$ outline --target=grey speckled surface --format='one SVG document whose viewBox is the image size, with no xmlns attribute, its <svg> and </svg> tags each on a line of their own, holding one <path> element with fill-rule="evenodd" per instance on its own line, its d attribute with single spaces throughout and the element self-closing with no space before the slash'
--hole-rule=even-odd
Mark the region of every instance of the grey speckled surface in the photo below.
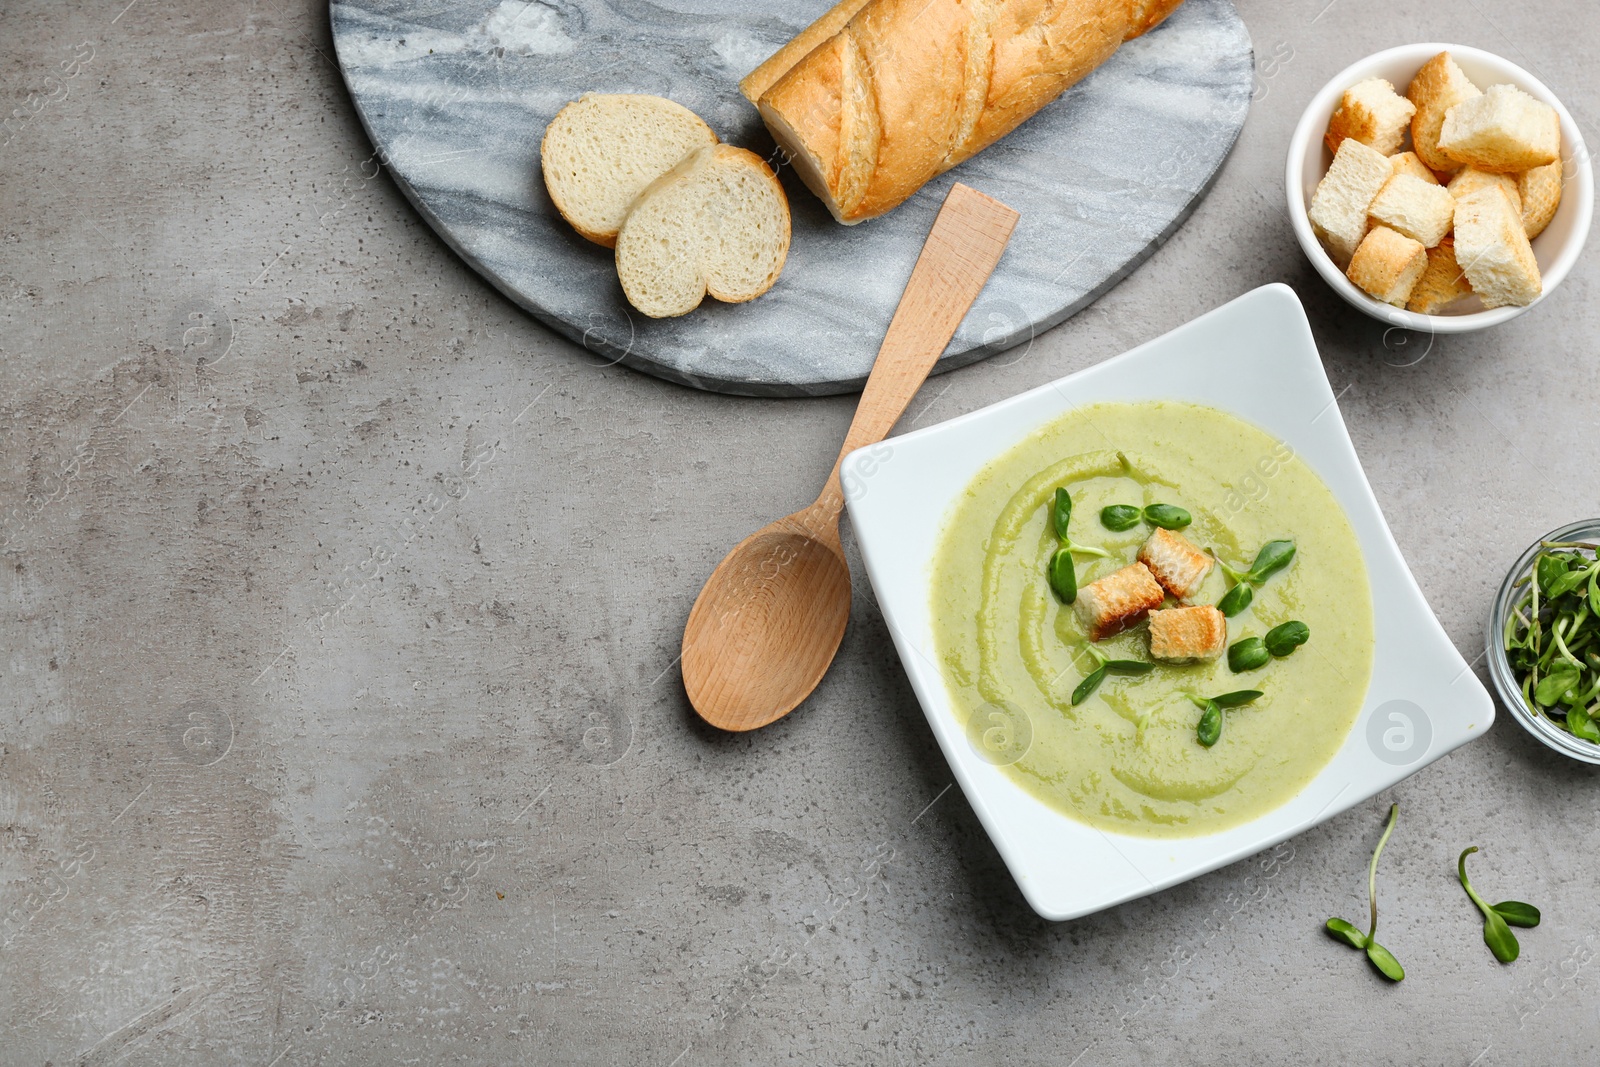
<svg viewBox="0 0 1600 1067">
<path fill-rule="evenodd" d="M 1229 0 L 1191 0 L 1156 30 L 1123 46 L 1105 65 L 991 149 L 934 181 L 896 211 L 853 227 L 840 227 L 786 167 L 781 169 L 792 203 L 793 242 L 784 273 L 774 289 L 750 305 L 726 305 L 709 299 L 690 316 L 655 321 L 632 310 L 621 293 L 610 252 L 578 237 L 554 211 L 539 175 L 538 138 L 560 107 L 588 91 L 654 93 L 676 99 L 704 117 L 723 139 L 777 161 L 773 143 L 736 82 L 828 6 L 828 0 L 759 5 L 731 0 L 682 0 L 660 5 L 629 0 L 480 0 L 447 6 L 422 0 L 346 0 L 330 6 L 335 45 L 357 110 L 392 176 L 451 247 L 503 292 L 543 321 L 599 355 L 681 383 L 750 395 L 814 395 L 859 388 L 943 196 L 958 179 L 997 197 L 1023 213 L 1005 257 L 940 363 L 946 371 L 1017 345 L 1074 313 L 1143 261 L 1186 217 L 1231 148 L 1249 108 L 1251 41 Z"/>
<path fill-rule="evenodd" d="M 739 536 L 813 499 L 847 426 L 854 398 L 746 399 L 688 390 L 603 361 L 533 321 L 452 254 L 387 178 L 363 176 L 371 150 L 334 62 L 324 3 L 91 3 L 9 3 L 0 10 L 0 98 L 29 114 L 0 135 L 0 1062 L 119 1064 L 1016 1064 L 1561 1064 L 1593 1062 L 1600 1040 L 1600 778 L 1543 750 L 1503 716 L 1489 736 L 1265 857 L 1071 924 L 1038 921 L 1015 890 L 932 742 L 859 569 L 853 620 L 834 670 L 799 712 L 751 738 L 708 735 L 689 717 L 673 662 L 682 622 L 706 573 Z M 1597 248 L 1539 308 L 1491 333 L 1396 344 L 1328 292 L 1298 251 L 1282 209 L 1283 148 L 1306 99 L 1349 61 L 1392 44 L 1445 37 L 1508 54 L 1560 93 L 1592 142 L 1600 138 L 1593 4 L 1238 0 L 1262 66 L 1250 118 L 1212 193 L 1154 257 L 1082 313 L 1019 348 L 931 382 L 906 419 L 925 426 L 1098 362 L 1267 281 L 1288 281 L 1304 299 L 1346 422 L 1397 539 L 1452 639 L 1473 659 L 1502 566 L 1543 530 L 1597 511 Z M 1403 812 L 1382 864 L 1383 937 L 1410 975 L 1388 988 L 1317 926 L 1363 909 L 1365 864 L 1389 799 Z M 1478 887 L 1546 909 L 1513 966 L 1493 963 L 1451 865 L 1470 842 Z"/>
</svg>

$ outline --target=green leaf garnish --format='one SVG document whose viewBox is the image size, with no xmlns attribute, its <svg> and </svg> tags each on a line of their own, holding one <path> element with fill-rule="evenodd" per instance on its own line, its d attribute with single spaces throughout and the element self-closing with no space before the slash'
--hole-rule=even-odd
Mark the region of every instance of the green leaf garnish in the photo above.
<svg viewBox="0 0 1600 1067">
<path fill-rule="evenodd" d="M 1261 638 L 1251 637 L 1236 642 L 1228 648 L 1227 656 L 1229 668 L 1232 673 L 1242 673 L 1258 669 L 1266 665 L 1272 658 L 1271 653 L 1266 648 Z"/>
<path fill-rule="evenodd" d="M 1567 728 L 1574 736 L 1584 740 L 1600 744 L 1600 724 L 1596 724 L 1592 717 L 1585 708 L 1575 705 L 1570 708 L 1566 720 Z"/>
<path fill-rule="evenodd" d="M 1072 511 L 1072 500 L 1067 489 L 1058 487 L 1055 491 L 1051 511 L 1052 528 L 1058 540 L 1064 543 L 1070 543 L 1069 527 Z"/>
<path fill-rule="evenodd" d="M 1053 553 L 1047 565 L 1047 576 L 1050 587 L 1057 597 L 1065 604 L 1071 604 L 1075 601 L 1078 589 L 1074 561 L 1070 547 L 1062 546 Z"/>
<path fill-rule="evenodd" d="M 1541 920 L 1541 913 L 1537 907 L 1519 901 L 1505 901 L 1492 905 L 1492 909 L 1499 914 L 1508 925 L 1526 928 L 1538 927 Z"/>
<path fill-rule="evenodd" d="M 1076 707 L 1089 697 L 1098 687 L 1106 675 L 1108 667 L 1103 663 L 1085 677 L 1074 690 L 1071 697 L 1071 704 Z"/>
<path fill-rule="evenodd" d="M 1290 540 L 1275 540 L 1267 543 L 1258 553 L 1254 563 L 1246 576 L 1246 580 L 1258 585 L 1264 582 L 1270 576 L 1286 567 L 1294 558 L 1296 551 L 1295 543 Z"/>
<path fill-rule="evenodd" d="M 1305 623 L 1298 621 L 1289 621 L 1273 628 L 1263 637 L 1263 643 L 1267 651 L 1274 657 L 1284 657 L 1289 655 L 1309 640 L 1309 629 Z"/>
<path fill-rule="evenodd" d="M 1404 979 L 1405 975 L 1404 969 L 1396 958 L 1386 948 L 1369 940 L 1365 950 L 1369 960 L 1385 977 L 1394 982 L 1398 982 Z"/>
<path fill-rule="evenodd" d="M 1366 935 L 1361 933 L 1354 925 L 1345 920 L 1338 918 L 1331 918 L 1325 923 L 1325 928 L 1331 935 L 1357 949 L 1365 949 L 1367 944 Z"/>
<path fill-rule="evenodd" d="M 1191 524 L 1192 518 L 1187 510 L 1173 505 L 1159 503 L 1146 506 L 1143 510 L 1144 520 L 1151 525 L 1170 530 L 1179 530 Z"/>
<path fill-rule="evenodd" d="M 1562 664 L 1543 677 L 1534 688 L 1534 695 L 1539 704 L 1548 707 L 1560 702 L 1570 692 L 1574 690 L 1580 679 L 1580 670 L 1569 665 Z"/>
<path fill-rule="evenodd" d="M 1253 600 L 1253 588 L 1247 581 L 1241 581 L 1230 589 L 1221 599 L 1216 606 L 1225 617 L 1234 617 L 1247 608 Z"/>
<path fill-rule="evenodd" d="M 1111 505 L 1102 509 L 1099 515 L 1103 526 L 1117 532 L 1124 532 L 1138 525 L 1142 520 L 1142 512 L 1140 508 L 1128 505 Z"/>
</svg>

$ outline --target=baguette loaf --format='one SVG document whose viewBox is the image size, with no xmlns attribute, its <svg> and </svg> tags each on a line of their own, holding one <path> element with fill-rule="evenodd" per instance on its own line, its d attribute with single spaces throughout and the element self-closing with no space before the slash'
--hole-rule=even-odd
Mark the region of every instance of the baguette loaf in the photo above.
<svg viewBox="0 0 1600 1067">
<path fill-rule="evenodd" d="M 844 20 L 854 0 L 846 0 L 750 76 L 744 85 L 778 144 L 784 148 L 800 176 L 840 222 L 851 224 L 886 213 L 916 192 L 924 183 L 1000 139 L 1102 63 L 1125 40 L 1140 35 L 1164 19 L 1182 0 L 868 0 Z M 815 44 L 780 74 L 776 70 L 813 40 Z M 828 36 L 824 32 L 843 19 L 842 27 Z"/>
</svg>

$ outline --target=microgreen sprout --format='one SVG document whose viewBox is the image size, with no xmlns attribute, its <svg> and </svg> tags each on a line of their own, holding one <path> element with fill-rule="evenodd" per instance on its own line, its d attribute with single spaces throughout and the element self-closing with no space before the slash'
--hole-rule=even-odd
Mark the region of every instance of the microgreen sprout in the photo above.
<svg viewBox="0 0 1600 1067">
<path fill-rule="evenodd" d="M 1398 804 L 1391 804 L 1387 825 L 1373 854 L 1369 868 L 1370 927 L 1364 936 L 1354 925 L 1340 918 L 1330 918 L 1324 925 L 1329 934 L 1354 948 L 1364 950 L 1370 963 L 1387 979 L 1398 983 L 1405 977 L 1404 970 L 1396 958 L 1375 940 L 1378 918 L 1376 891 L 1376 873 L 1379 857 L 1395 827 L 1398 815 Z"/>
<path fill-rule="evenodd" d="M 1476 845 L 1463 850 L 1458 860 L 1458 878 L 1469 897 L 1485 917 L 1483 939 L 1498 961 L 1509 964 L 1518 958 L 1520 946 L 1510 927 L 1515 926 L 1531 928 L 1539 924 L 1541 916 L 1538 908 L 1520 901 L 1505 901 L 1491 906 L 1474 890 L 1467 877 L 1465 866 L 1466 857 L 1478 851 Z"/>
<path fill-rule="evenodd" d="M 1103 557 L 1110 556 L 1107 551 L 1094 547 L 1078 545 L 1071 540 L 1068 531 L 1072 513 L 1072 498 L 1065 488 L 1056 488 L 1050 510 L 1050 524 L 1060 545 L 1051 556 L 1047 564 L 1047 579 L 1054 593 L 1063 603 L 1070 604 L 1076 600 L 1077 588 L 1074 553 Z"/>
</svg>

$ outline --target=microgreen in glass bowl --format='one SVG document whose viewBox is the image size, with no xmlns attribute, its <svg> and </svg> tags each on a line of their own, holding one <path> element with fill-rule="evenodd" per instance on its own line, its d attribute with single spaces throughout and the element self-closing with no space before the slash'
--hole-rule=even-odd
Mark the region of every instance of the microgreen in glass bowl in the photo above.
<svg viewBox="0 0 1600 1067">
<path fill-rule="evenodd" d="M 1548 747 L 1580 761 L 1600 765 L 1600 558 L 1600 519 L 1588 519 L 1552 531 L 1530 546 L 1510 569 L 1495 600 L 1486 641 L 1491 677 L 1502 703 L 1525 729 Z"/>
</svg>

